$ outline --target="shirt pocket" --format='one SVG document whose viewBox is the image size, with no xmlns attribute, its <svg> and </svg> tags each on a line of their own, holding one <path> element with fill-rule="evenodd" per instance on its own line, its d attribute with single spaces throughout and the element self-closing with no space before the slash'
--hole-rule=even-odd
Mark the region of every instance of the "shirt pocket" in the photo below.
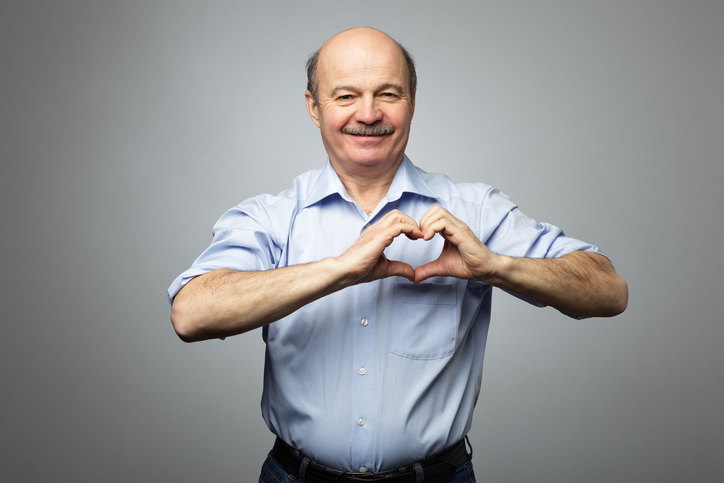
<svg viewBox="0 0 724 483">
<path fill-rule="evenodd" d="M 449 356 L 455 351 L 457 328 L 457 315 L 456 286 L 452 284 L 430 283 L 416 285 L 409 283 L 395 283 L 393 287 L 393 298 L 391 318 L 391 352 L 400 356 L 415 359 L 437 359 Z"/>
</svg>

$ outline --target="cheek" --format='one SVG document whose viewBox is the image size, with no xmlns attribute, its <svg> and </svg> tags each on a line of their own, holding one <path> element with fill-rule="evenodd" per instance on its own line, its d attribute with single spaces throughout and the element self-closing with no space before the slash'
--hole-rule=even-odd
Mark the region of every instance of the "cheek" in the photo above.
<svg viewBox="0 0 724 483">
<path fill-rule="evenodd" d="M 389 111 L 388 119 L 391 123 L 399 129 L 405 128 L 409 126 L 411 119 L 411 112 L 405 107 L 401 107 L 390 112 Z"/>
<path fill-rule="evenodd" d="M 325 118 L 324 127 L 325 131 L 331 134 L 337 133 L 348 123 L 345 117 L 338 115 L 331 115 Z"/>
</svg>

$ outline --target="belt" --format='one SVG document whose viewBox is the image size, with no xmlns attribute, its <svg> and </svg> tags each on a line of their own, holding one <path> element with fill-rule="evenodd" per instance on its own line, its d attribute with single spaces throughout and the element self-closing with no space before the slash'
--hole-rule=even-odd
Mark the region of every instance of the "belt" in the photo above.
<svg viewBox="0 0 724 483">
<path fill-rule="evenodd" d="M 304 483 L 366 483 L 373 482 L 396 483 L 416 483 L 418 471 L 423 473 L 425 483 L 443 483 L 451 478 L 459 467 L 464 463 L 468 456 L 465 439 L 461 440 L 453 446 L 419 462 L 396 470 L 379 473 L 365 473 L 343 472 L 336 471 L 315 463 L 277 437 L 273 448 L 270 454 L 284 469 L 288 473 L 300 479 L 300 471 L 304 463 Z"/>
</svg>

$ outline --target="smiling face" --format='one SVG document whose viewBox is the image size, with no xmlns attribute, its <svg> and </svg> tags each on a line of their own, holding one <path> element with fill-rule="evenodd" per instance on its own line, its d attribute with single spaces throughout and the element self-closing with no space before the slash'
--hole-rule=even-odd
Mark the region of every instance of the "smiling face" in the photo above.
<svg viewBox="0 0 724 483">
<path fill-rule="evenodd" d="M 414 110 L 414 101 L 410 93 L 408 72 L 404 57 L 396 42 L 381 32 L 371 29 L 361 28 L 342 32 L 331 39 L 321 48 L 317 67 L 318 91 L 318 102 L 314 100 L 310 92 L 306 92 L 307 108 L 312 119 L 320 129 L 323 142 L 332 164 L 337 172 L 355 176 L 372 176 L 395 171 L 401 162 L 409 136 L 410 125 Z"/>
</svg>

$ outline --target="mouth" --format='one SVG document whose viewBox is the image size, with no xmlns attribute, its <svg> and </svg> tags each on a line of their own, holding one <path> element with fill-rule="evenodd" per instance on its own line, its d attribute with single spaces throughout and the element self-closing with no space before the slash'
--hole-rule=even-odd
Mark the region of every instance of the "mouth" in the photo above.
<svg viewBox="0 0 724 483">
<path fill-rule="evenodd" d="M 342 133 L 351 135 L 360 136 L 371 136 L 373 137 L 390 135 L 395 132 L 395 128 L 391 126 L 357 126 L 353 127 L 343 127 L 341 131 Z"/>
</svg>

